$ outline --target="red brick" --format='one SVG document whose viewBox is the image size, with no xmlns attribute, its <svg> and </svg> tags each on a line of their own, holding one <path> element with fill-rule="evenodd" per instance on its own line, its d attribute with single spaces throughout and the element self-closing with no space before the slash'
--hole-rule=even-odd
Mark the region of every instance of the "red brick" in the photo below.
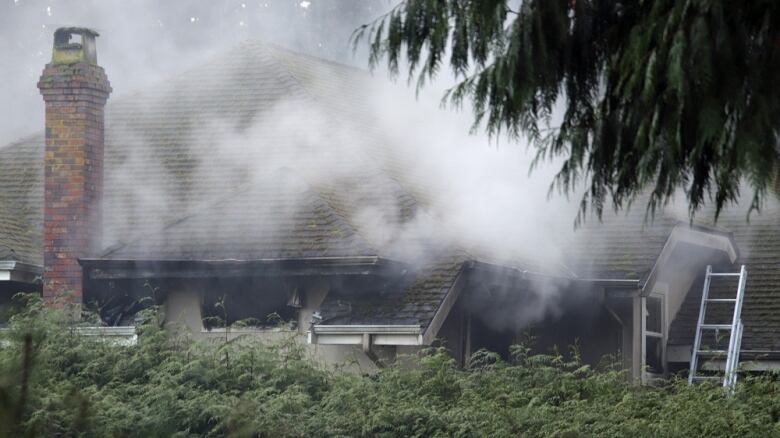
<svg viewBox="0 0 780 438">
<path fill-rule="evenodd" d="M 78 263 L 78 258 L 87 256 L 99 248 L 102 189 L 104 106 L 111 91 L 110 85 L 102 68 L 98 66 L 82 63 L 73 65 L 46 65 L 38 85 L 46 105 L 46 130 L 44 222 L 44 279 L 43 296 L 49 302 L 68 300 L 80 301 L 82 296 L 82 270 Z"/>
</svg>

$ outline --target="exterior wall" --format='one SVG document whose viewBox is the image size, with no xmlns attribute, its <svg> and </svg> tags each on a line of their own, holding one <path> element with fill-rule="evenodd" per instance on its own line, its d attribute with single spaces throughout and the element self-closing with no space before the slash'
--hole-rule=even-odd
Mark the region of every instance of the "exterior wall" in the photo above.
<svg viewBox="0 0 780 438">
<path fill-rule="evenodd" d="M 466 366 L 471 352 L 467 343 L 469 327 L 468 321 L 469 313 L 459 306 L 454 306 L 442 325 L 437 335 L 438 343 L 447 349 L 459 365 Z"/>
<path fill-rule="evenodd" d="M 38 84 L 46 106 L 45 186 L 44 205 L 44 276 L 43 297 L 48 300 L 66 297 L 80 303 L 82 295 L 82 270 L 76 259 L 89 255 L 90 250 L 98 248 L 101 231 L 101 203 L 103 187 L 104 121 L 104 106 L 111 90 L 107 77 L 101 67 L 85 62 L 72 64 L 47 64 Z"/>
<path fill-rule="evenodd" d="M 703 273 L 704 269 L 700 267 L 700 272 L 692 269 L 676 273 L 676 275 L 668 277 L 660 286 L 666 289 L 665 295 L 666 299 L 666 330 L 668 331 L 669 327 L 680 309 L 685 299 L 688 292 L 691 288 L 697 277 Z"/>
<path fill-rule="evenodd" d="M 302 307 L 299 312 L 297 330 L 274 328 L 270 329 L 258 328 L 235 328 L 206 330 L 202 324 L 201 298 L 198 290 L 183 288 L 169 292 L 165 303 L 166 325 L 171 332 L 186 330 L 189 335 L 196 339 L 218 341 L 246 336 L 264 343 L 280 343 L 292 341 L 307 349 L 313 359 L 326 366 L 341 367 L 351 371 L 363 373 L 377 371 L 378 365 L 357 345 L 313 345 L 308 343 L 307 335 L 310 325 L 312 312 L 317 309 L 324 299 L 329 289 L 327 282 L 322 281 L 307 286 L 304 293 Z M 396 356 L 395 348 L 381 347 L 374 347 L 373 356 L 382 363 L 392 363 Z"/>
<path fill-rule="evenodd" d="M 644 361 L 643 358 L 644 354 L 643 349 L 644 345 L 643 338 L 643 322 L 644 318 L 642 316 L 643 310 L 642 301 L 642 297 L 636 296 L 632 301 L 632 361 L 631 376 L 634 381 L 637 382 L 641 381 Z"/>
<path fill-rule="evenodd" d="M 649 284 L 652 288 L 644 292 L 644 295 L 663 297 L 663 362 L 665 375 L 670 372 L 670 363 L 675 362 L 671 370 L 680 369 L 681 364 L 689 362 L 691 354 L 690 346 L 675 346 L 667 349 L 668 332 L 693 284 L 704 272 L 707 265 L 731 264 L 737 256 L 733 243 L 728 238 L 721 235 L 700 232 L 680 231 L 676 229 L 670 237 L 664 252 L 659 258 L 657 267 L 658 271 Z M 644 364 L 644 348 L 646 327 L 644 323 L 644 302 L 643 304 L 643 322 L 638 329 L 642 334 L 642 364 Z"/>
<path fill-rule="evenodd" d="M 303 333 L 307 332 L 312 322 L 312 315 L 321 305 L 325 298 L 330 288 L 330 286 L 326 280 L 320 280 L 308 285 L 305 290 L 302 306 L 298 314 L 298 324 L 299 330 Z"/>
<path fill-rule="evenodd" d="M 187 329 L 193 336 L 200 337 L 205 331 L 202 320 L 201 300 L 200 295 L 197 291 L 187 290 L 178 290 L 169 293 L 165 305 L 165 310 L 166 326 L 169 330 L 174 331 L 183 328 Z"/>
<path fill-rule="evenodd" d="M 680 251 L 670 258 L 670 262 L 662 268 L 649 295 L 663 298 L 663 355 L 664 367 L 667 373 L 669 372 L 669 362 L 689 362 L 691 353 L 689 346 L 677 346 L 670 350 L 666 345 L 670 328 L 694 282 L 703 272 L 707 264 L 717 262 L 717 253 L 698 252 L 698 253 Z M 642 365 L 644 362 L 645 323 L 640 328 L 642 334 Z M 644 306 L 642 312 L 644 316 Z"/>
</svg>

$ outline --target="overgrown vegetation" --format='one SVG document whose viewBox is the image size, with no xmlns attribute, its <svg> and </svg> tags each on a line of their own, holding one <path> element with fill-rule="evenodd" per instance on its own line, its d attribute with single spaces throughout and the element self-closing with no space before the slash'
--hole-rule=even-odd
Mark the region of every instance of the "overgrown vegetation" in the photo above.
<svg viewBox="0 0 780 438">
<path fill-rule="evenodd" d="M 124 346 L 80 333 L 64 312 L 44 309 L 38 300 L 30 297 L 25 309 L 12 318 L 8 330 L 2 333 L 0 352 L 0 435 L 13 436 L 460 436 L 772 436 L 780 435 L 780 385 L 769 376 L 744 379 L 731 399 L 717 386 L 688 386 L 678 380 L 661 387 L 640 387 L 627 384 L 622 373 L 608 365 L 597 370 L 558 355 L 529 355 L 527 347 L 515 346 L 511 363 L 489 352 L 475 354 L 470 369 L 460 370 L 442 349 L 433 349 L 409 360 L 413 366 L 392 366 L 368 376 L 320 367 L 308 358 L 307 349 L 291 340 L 264 347 L 247 339 L 206 343 L 168 335 L 161 327 L 158 311 L 147 310 L 136 346 Z"/>
<path fill-rule="evenodd" d="M 775 1 L 673 0 L 405 0 L 377 20 L 358 29 L 353 41 L 368 41 L 371 66 L 386 62 L 392 74 L 407 66 L 410 80 L 416 77 L 420 87 L 448 67 L 460 80 L 445 98 L 456 105 L 472 104 L 476 117 L 475 128 L 483 121 L 489 133 L 507 132 L 512 137 L 526 136 L 538 150 L 538 158 L 560 157 L 564 160 L 553 186 L 576 195 L 579 182 L 584 184 L 579 220 L 589 206 L 599 216 L 610 201 L 615 209 L 627 206 L 640 194 L 649 191 L 648 210 L 653 213 L 681 189 L 686 194 L 691 216 L 709 202 L 718 210 L 740 198 L 740 184 L 746 180 L 754 193 L 751 209 L 759 207 L 771 184 L 777 181 L 780 96 L 775 78 L 780 64 L 780 3 Z"/>
</svg>

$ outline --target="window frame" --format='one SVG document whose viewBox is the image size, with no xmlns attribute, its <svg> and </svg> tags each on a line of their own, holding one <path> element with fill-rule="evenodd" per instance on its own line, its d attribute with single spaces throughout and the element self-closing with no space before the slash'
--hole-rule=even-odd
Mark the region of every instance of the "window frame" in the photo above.
<svg viewBox="0 0 780 438">
<path fill-rule="evenodd" d="M 666 294 L 657 292 L 653 292 L 648 295 L 641 298 L 642 335 L 641 338 L 641 367 L 643 379 L 646 383 L 649 380 L 667 375 L 668 370 L 666 358 L 667 322 L 667 305 Z M 648 370 L 648 358 L 647 356 L 648 338 L 658 339 L 661 343 L 661 355 L 660 360 L 662 367 L 662 373 L 657 373 Z M 647 326 L 649 313 L 648 299 L 655 299 L 660 300 L 660 332 L 648 330 Z"/>
</svg>

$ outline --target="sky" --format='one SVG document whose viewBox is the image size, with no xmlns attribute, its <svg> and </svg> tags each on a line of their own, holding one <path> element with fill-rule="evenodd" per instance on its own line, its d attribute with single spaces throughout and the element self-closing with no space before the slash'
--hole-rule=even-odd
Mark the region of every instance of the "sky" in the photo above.
<svg viewBox="0 0 780 438">
<path fill-rule="evenodd" d="M 146 0 L 0 0 L 0 50 L 4 59 L 0 64 L 0 101 L 14 103 L 0 107 L 0 145 L 39 130 L 43 120 L 43 104 L 35 85 L 45 64 L 50 60 L 53 30 L 63 26 L 80 26 L 93 28 L 102 34 L 98 39 L 99 63 L 105 68 L 114 89 L 113 98 L 142 88 L 171 74 L 185 70 L 246 39 L 254 39 L 278 44 L 291 49 L 344 63 L 366 67 L 364 50 L 354 55 L 348 39 L 354 29 L 387 11 L 393 4 L 387 0 L 205 0 L 169 1 Z"/>
</svg>

